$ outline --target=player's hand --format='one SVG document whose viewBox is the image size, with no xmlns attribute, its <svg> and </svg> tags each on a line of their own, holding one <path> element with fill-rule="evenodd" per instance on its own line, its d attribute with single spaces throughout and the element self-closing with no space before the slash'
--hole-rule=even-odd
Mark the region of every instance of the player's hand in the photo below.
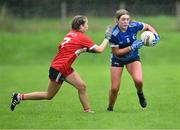
<svg viewBox="0 0 180 130">
<path fill-rule="evenodd" d="M 160 36 L 156 33 L 154 33 L 155 38 L 152 42 L 154 47 L 160 40 Z"/>
<path fill-rule="evenodd" d="M 111 38 L 112 32 L 112 28 L 109 24 L 109 26 L 107 26 L 107 28 L 105 32 L 105 38 L 109 40 Z"/>
<path fill-rule="evenodd" d="M 132 51 L 133 49 L 133 51 L 137 49 L 140 49 L 142 46 L 144 42 L 141 40 L 136 40 L 136 42 L 135 40 L 131 46 L 130 47 Z"/>
</svg>

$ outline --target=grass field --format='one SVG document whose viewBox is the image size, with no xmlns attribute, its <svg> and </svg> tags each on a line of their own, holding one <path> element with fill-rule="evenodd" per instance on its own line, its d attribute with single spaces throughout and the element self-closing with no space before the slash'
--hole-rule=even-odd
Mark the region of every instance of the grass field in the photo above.
<svg viewBox="0 0 180 130">
<path fill-rule="evenodd" d="M 107 112 L 106 109 L 108 101 L 108 92 L 110 85 L 109 63 L 110 47 L 108 47 L 103 54 L 83 54 L 78 58 L 73 67 L 81 76 L 88 86 L 88 93 L 91 106 L 95 113 L 91 114 L 83 113 L 77 94 L 76 90 L 65 82 L 58 94 L 50 101 L 26 101 L 21 103 L 13 113 L 9 108 L 11 94 L 15 91 L 25 93 L 35 91 L 43 91 L 47 89 L 48 77 L 48 69 L 52 59 L 56 53 L 58 43 L 61 39 L 69 30 L 70 19 L 67 20 L 67 23 L 55 19 L 51 20 L 45 19 L 20 20 L 16 19 L 11 22 L 5 24 L 0 31 L 0 93 L 0 129 L 73 129 L 180 129 L 180 101 L 179 102 L 180 94 L 180 66 L 178 42 L 180 41 L 180 31 L 178 31 L 175 18 L 162 16 L 160 17 L 136 17 L 136 20 L 147 22 L 155 26 L 159 32 L 161 40 L 158 46 L 152 48 L 144 47 L 140 50 L 144 76 L 144 89 L 148 102 L 148 106 L 145 110 L 139 106 L 135 88 L 128 73 L 124 70 L 120 95 L 119 93 L 114 112 Z M 89 30 L 88 34 L 90 38 L 97 43 L 101 42 L 104 36 L 105 25 L 113 24 L 113 19 L 105 18 L 89 18 Z"/>
</svg>

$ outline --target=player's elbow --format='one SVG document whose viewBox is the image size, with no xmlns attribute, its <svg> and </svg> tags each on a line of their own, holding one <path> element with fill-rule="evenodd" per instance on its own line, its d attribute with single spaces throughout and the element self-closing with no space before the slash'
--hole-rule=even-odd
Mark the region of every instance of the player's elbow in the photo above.
<svg viewBox="0 0 180 130">
<path fill-rule="evenodd" d="M 144 29 L 146 31 L 153 29 L 152 28 L 152 26 L 146 23 Z"/>
</svg>

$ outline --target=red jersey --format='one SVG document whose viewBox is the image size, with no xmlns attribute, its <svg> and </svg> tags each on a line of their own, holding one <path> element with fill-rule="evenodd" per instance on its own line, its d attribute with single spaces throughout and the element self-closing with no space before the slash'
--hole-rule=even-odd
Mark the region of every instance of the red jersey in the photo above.
<svg viewBox="0 0 180 130">
<path fill-rule="evenodd" d="M 64 38 L 61 44 L 60 44 L 58 52 L 53 61 L 51 65 L 51 67 L 52 67 L 61 72 L 65 77 L 71 73 L 72 71 L 72 70 L 71 66 L 74 61 L 78 56 L 83 48 L 86 48 L 90 50 L 94 48 L 95 44 L 88 38 L 88 36 L 83 33 L 79 31 L 73 30 L 71 30 Z"/>
</svg>

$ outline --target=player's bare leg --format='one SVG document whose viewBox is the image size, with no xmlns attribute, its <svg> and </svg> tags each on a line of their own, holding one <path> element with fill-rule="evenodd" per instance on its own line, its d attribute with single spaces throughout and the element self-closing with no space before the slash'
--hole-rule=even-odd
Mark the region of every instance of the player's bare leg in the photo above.
<svg viewBox="0 0 180 130">
<path fill-rule="evenodd" d="M 35 92 L 24 94 L 22 95 L 22 99 L 25 100 L 51 100 L 56 94 L 60 88 L 60 87 L 62 83 L 62 82 L 59 83 L 49 80 L 49 83 L 47 91 L 43 92 Z"/>
<path fill-rule="evenodd" d="M 111 88 L 109 92 L 109 104 L 107 110 L 109 111 L 113 111 L 113 109 L 115 102 L 117 98 L 118 92 L 120 88 L 121 76 L 122 76 L 123 68 L 119 67 L 111 67 Z"/>
<path fill-rule="evenodd" d="M 91 112 L 90 106 L 89 105 L 87 92 L 85 83 L 84 82 L 80 77 L 78 73 L 74 71 L 75 72 L 73 72 L 68 76 L 66 77 L 66 81 L 72 85 L 78 90 L 79 98 L 85 112 Z"/>
<path fill-rule="evenodd" d="M 49 82 L 48 89 L 47 91 L 43 92 L 35 92 L 23 94 L 15 93 L 13 93 L 11 105 L 10 107 L 12 111 L 15 109 L 16 105 L 20 103 L 21 100 L 50 100 L 55 96 L 59 89 L 62 83 L 63 82 L 57 83 L 50 80 Z"/>
<path fill-rule="evenodd" d="M 130 74 L 134 82 L 135 86 L 137 90 L 137 94 L 139 99 L 140 104 L 144 109 L 147 105 L 147 103 L 145 97 L 143 93 L 143 81 L 142 68 L 141 63 L 138 61 L 134 61 L 136 62 L 133 62 L 129 64 L 126 66 L 128 71 Z"/>
<path fill-rule="evenodd" d="M 143 87 L 143 83 L 142 68 L 141 63 L 138 61 L 134 61 L 136 62 L 133 62 L 129 64 L 126 66 L 128 71 L 130 74 L 135 84 L 135 86 L 137 90 L 137 92 L 142 92 L 143 90 L 142 91 Z"/>
</svg>

